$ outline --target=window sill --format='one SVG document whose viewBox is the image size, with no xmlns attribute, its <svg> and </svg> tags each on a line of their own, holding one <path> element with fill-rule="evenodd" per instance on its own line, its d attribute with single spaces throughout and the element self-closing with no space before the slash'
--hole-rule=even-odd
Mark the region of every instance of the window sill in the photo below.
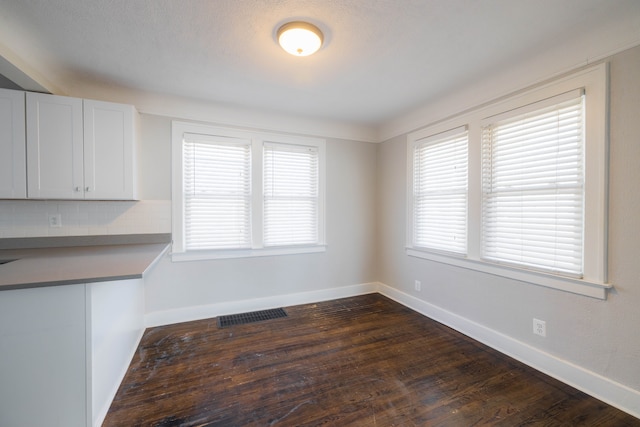
<svg viewBox="0 0 640 427">
<path fill-rule="evenodd" d="M 210 250 L 179 252 L 175 252 L 171 254 L 173 262 L 193 261 L 202 260 L 228 259 L 273 256 L 326 252 L 326 245 L 319 245 L 317 246 L 283 247 L 275 248 L 248 249 L 226 250 Z"/>
<path fill-rule="evenodd" d="M 420 258 L 473 270 L 551 288 L 599 299 L 606 300 L 608 289 L 612 289 L 613 285 L 598 282 L 559 276 L 538 272 L 521 269 L 455 256 L 419 250 L 412 248 L 406 248 L 407 255 Z"/>
</svg>

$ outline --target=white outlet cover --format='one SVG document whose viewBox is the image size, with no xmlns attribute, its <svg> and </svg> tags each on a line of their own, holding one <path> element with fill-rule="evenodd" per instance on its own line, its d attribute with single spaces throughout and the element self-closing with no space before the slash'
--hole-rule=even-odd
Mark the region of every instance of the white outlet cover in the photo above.
<svg viewBox="0 0 640 427">
<path fill-rule="evenodd" d="M 542 336 L 542 337 L 546 337 L 546 323 L 545 321 L 534 318 L 533 321 L 533 332 L 534 334 Z"/>
<path fill-rule="evenodd" d="M 52 228 L 58 228 L 62 227 L 61 220 L 61 214 L 51 214 L 53 215 L 49 215 L 49 226 Z"/>
<path fill-rule="evenodd" d="M 421 282 L 417 280 L 415 280 L 415 289 L 416 291 L 420 291 L 421 289 Z"/>
</svg>

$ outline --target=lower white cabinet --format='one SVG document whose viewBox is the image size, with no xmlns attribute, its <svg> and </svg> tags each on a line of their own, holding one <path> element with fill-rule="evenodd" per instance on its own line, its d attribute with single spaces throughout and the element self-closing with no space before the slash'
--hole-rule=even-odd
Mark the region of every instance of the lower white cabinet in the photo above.
<svg viewBox="0 0 640 427">
<path fill-rule="evenodd" d="M 109 282 L 99 282 L 87 284 L 87 350 L 91 363 L 87 371 L 88 389 L 87 401 L 89 406 L 90 416 L 87 425 L 101 426 L 121 382 L 124 377 L 144 331 L 144 291 L 143 278 Z"/>
<path fill-rule="evenodd" d="M 39 425 L 58 427 L 84 426 L 86 422 L 86 354 L 85 327 L 85 285 L 66 286 L 4 291 L 0 291 L 0 425 L 8 427 L 29 427 Z"/>
<path fill-rule="evenodd" d="M 97 426 L 101 425 L 143 333 L 143 279 L 48 287 L 19 290 L 0 291 L 0 425 L 6 427 L 38 426 L 43 425 L 54 427 Z"/>
</svg>

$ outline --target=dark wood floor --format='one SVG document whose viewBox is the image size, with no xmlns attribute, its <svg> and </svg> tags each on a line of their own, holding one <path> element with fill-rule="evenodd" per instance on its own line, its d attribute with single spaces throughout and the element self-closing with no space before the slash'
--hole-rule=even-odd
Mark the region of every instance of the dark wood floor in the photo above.
<svg viewBox="0 0 640 427">
<path fill-rule="evenodd" d="M 536 371 L 378 294 L 286 308 L 290 317 L 251 324 L 219 329 L 213 319 L 147 329 L 103 426 L 445 426 L 499 425 L 504 426 L 542 425 L 547 426 L 639 426 L 639 420 Z"/>
</svg>

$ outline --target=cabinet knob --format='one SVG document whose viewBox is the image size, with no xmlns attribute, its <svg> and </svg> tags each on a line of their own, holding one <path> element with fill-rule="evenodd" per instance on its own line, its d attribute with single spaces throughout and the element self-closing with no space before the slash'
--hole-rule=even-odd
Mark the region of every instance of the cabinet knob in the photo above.
<svg viewBox="0 0 640 427">
<path fill-rule="evenodd" d="M 74 191 L 76 192 L 80 192 L 81 191 L 80 187 L 75 187 Z"/>
<path fill-rule="evenodd" d="M 85 192 L 90 192 L 90 187 L 86 186 L 88 187 L 85 187 Z"/>
</svg>

